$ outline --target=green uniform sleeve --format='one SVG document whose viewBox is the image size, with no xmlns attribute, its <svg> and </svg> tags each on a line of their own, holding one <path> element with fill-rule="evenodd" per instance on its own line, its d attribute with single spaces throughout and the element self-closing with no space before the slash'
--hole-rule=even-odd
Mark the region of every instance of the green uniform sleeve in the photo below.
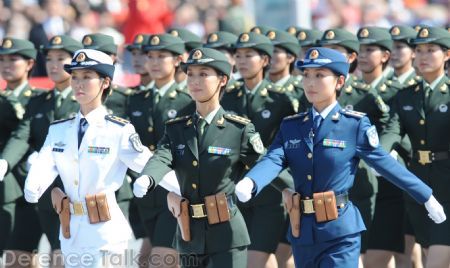
<svg viewBox="0 0 450 268">
<path fill-rule="evenodd" d="M 398 113 L 399 105 L 398 103 L 399 93 L 392 102 L 392 103 L 389 115 L 389 119 L 387 123 L 385 128 L 381 132 L 380 138 L 381 144 L 385 150 L 389 152 L 398 145 L 400 144 L 401 140 L 405 133 L 402 127 Z"/>
</svg>

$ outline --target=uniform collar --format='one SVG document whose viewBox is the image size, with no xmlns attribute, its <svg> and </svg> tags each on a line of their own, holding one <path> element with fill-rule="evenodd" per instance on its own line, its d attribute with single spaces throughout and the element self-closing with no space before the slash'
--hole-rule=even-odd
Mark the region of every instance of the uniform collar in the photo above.
<svg viewBox="0 0 450 268">
<path fill-rule="evenodd" d="M 291 75 L 288 75 L 275 82 L 271 82 L 278 86 L 284 86 L 286 83 L 291 77 Z"/>
<path fill-rule="evenodd" d="M 264 79 L 262 79 L 252 90 L 248 89 L 246 85 L 245 86 L 246 93 L 250 93 L 250 94 L 254 95 L 259 87 L 260 87 L 263 82 Z"/>
<path fill-rule="evenodd" d="M 67 97 L 70 93 L 72 90 L 71 86 L 68 87 L 61 91 L 58 91 L 55 87 L 54 91 L 54 95 L 56 96 L 60 94 L 62 95 L 63 99 L 67 98 Z"/>
<path fill-rule="evenodd" d="M 216 109 L 210 112 L 204 119 L 207 123 L 209 126 L 216 115 L 219 110 L 220 110 L 221 106 L 219 105 Z M 201 115 L 196 112 L 196 115 L 200 118 L 202 118 Z"/>
<path fill-rule="evenodd" d="M 169 82 L 159 89 L 158 90 L 155 86 L 154 89 L 157 90 L 158 93 L 162 98 L 169 89 L 175 82 L 175 80 L 173 80 Z"/>
<path fill-rule="evenodd" d="M 178 87 L 181 88 L 185 88 L 187 85 L 187 79 L 184 80 L 179 83 L 178 82 Z"/>
<path fill-rule="evenodd" d="M 414 73 L 415 72 L 414 68 L 412 68 L 403 74 L 397 77 L 396 77 L 398 82 L 401 84 L 404 84 L 408 77 Z"/>
<path fill-rule="evenodd" d="M 22 92 L 28 85 L 28 81 L 25 81 L 14 89 L 11 89 L 12 93 L 13 96 L 18 97 L 20 96 Z"/>
<path fill-rule="evenodd" d="M 321 119 L 325 119 L 327 116 L 334 108 L 337 104 L 337 100 L 327 107 L 320 113 L 317 112 L 313 106 L 312 109 L 313 119 L 318 115 L 319 115 L 323 118 Z"/>
<path fill-rule="evenodd" d="M 432 89 L 430 90 L 434 90 L 445 75 L 445 73 L 442 74 L 442 75 L 437 78 L 430 84 L 423 79 L 423 88 L 426 88 L 428 86 Z"/>
<path fill-rule="evenodd" d="M 377 88 L 377 87 L 380 83 L 383 78 L 384 80 L 384 76 L 382 75 L 380 75 L 380 76 L 370 83 L 370 86 L 373 88 Z"/>
<path fill-rule="evenodd" d="M 97 124 L 100 123 L 104 122 L 104 119 L 106 115 L 108 115 L 106 108 L 102 105 L 90 112 L 85 116 L 82 115 L 80 110 L 77 115 L 77 123 L 78 125 L 81 118 L 85 118 L 87 121 L 89 125 Z"/>
</svg>

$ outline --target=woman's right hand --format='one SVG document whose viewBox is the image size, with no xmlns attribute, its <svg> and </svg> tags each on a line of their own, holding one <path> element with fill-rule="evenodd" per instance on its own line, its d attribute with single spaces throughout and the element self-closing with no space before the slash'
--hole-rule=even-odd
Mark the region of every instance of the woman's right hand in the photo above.
<svg viewBox="0 0 450 268">
<path fill-rule="evenodd" d="M 150 180 L 148 176 L 146 175 L 142 175 L 134 182 L 133 187 L 133 193 L 137 198 L 141 198 L 146 195 L 147 192 L 150 185 Z"/>
</svg>

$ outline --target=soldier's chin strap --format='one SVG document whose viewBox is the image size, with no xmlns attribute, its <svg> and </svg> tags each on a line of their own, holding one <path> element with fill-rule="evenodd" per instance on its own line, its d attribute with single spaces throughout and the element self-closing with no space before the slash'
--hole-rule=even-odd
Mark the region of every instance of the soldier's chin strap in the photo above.
<svg viewBox="0 0 450 268">
<path fill-rule="evenodd" d="M 197 102 L 204 103 L 209 102 L 220 90 L 221 86 L 220 85 L 220 81 L 219 83 L 216 90 L 215 91 L 207 100 L 203 101 L 199 101 Z"/>
</svg>

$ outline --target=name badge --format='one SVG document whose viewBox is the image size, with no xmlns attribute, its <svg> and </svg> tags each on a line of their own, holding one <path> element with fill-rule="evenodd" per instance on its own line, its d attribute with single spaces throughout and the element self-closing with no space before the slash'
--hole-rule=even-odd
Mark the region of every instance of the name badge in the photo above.
<svg viewBox="0 0 450 268">
<path fill-rule="evenodd" d="M 327 147 L 344 148 L 346 147 L 346 141 L 338 140 L 328 139 L 324 139 L 323 142 L 323 146 Z"/>
<path fill-rule="evenodd" d="M 106 147 L 102 147 L 88 146 L 88 153 L 99 154 L 109 154 L 110 150 L 110 148 Z"/>
<path fill-rule="evenodd" d="M 230 155 L 231 151 L 231 149 L 229 148 L 217 147 L 213 146 L 209 146 L 208 149 L 208 153 L 212 154 L 223 155 Z"/>
<path fill-rule="evenodd" d="M 64 152 L 64 148 L 57 148 L 56 147 L 52 148 L 53 153 L 54 152 L 58 152 L 60 153 Z"/>
</svg>

